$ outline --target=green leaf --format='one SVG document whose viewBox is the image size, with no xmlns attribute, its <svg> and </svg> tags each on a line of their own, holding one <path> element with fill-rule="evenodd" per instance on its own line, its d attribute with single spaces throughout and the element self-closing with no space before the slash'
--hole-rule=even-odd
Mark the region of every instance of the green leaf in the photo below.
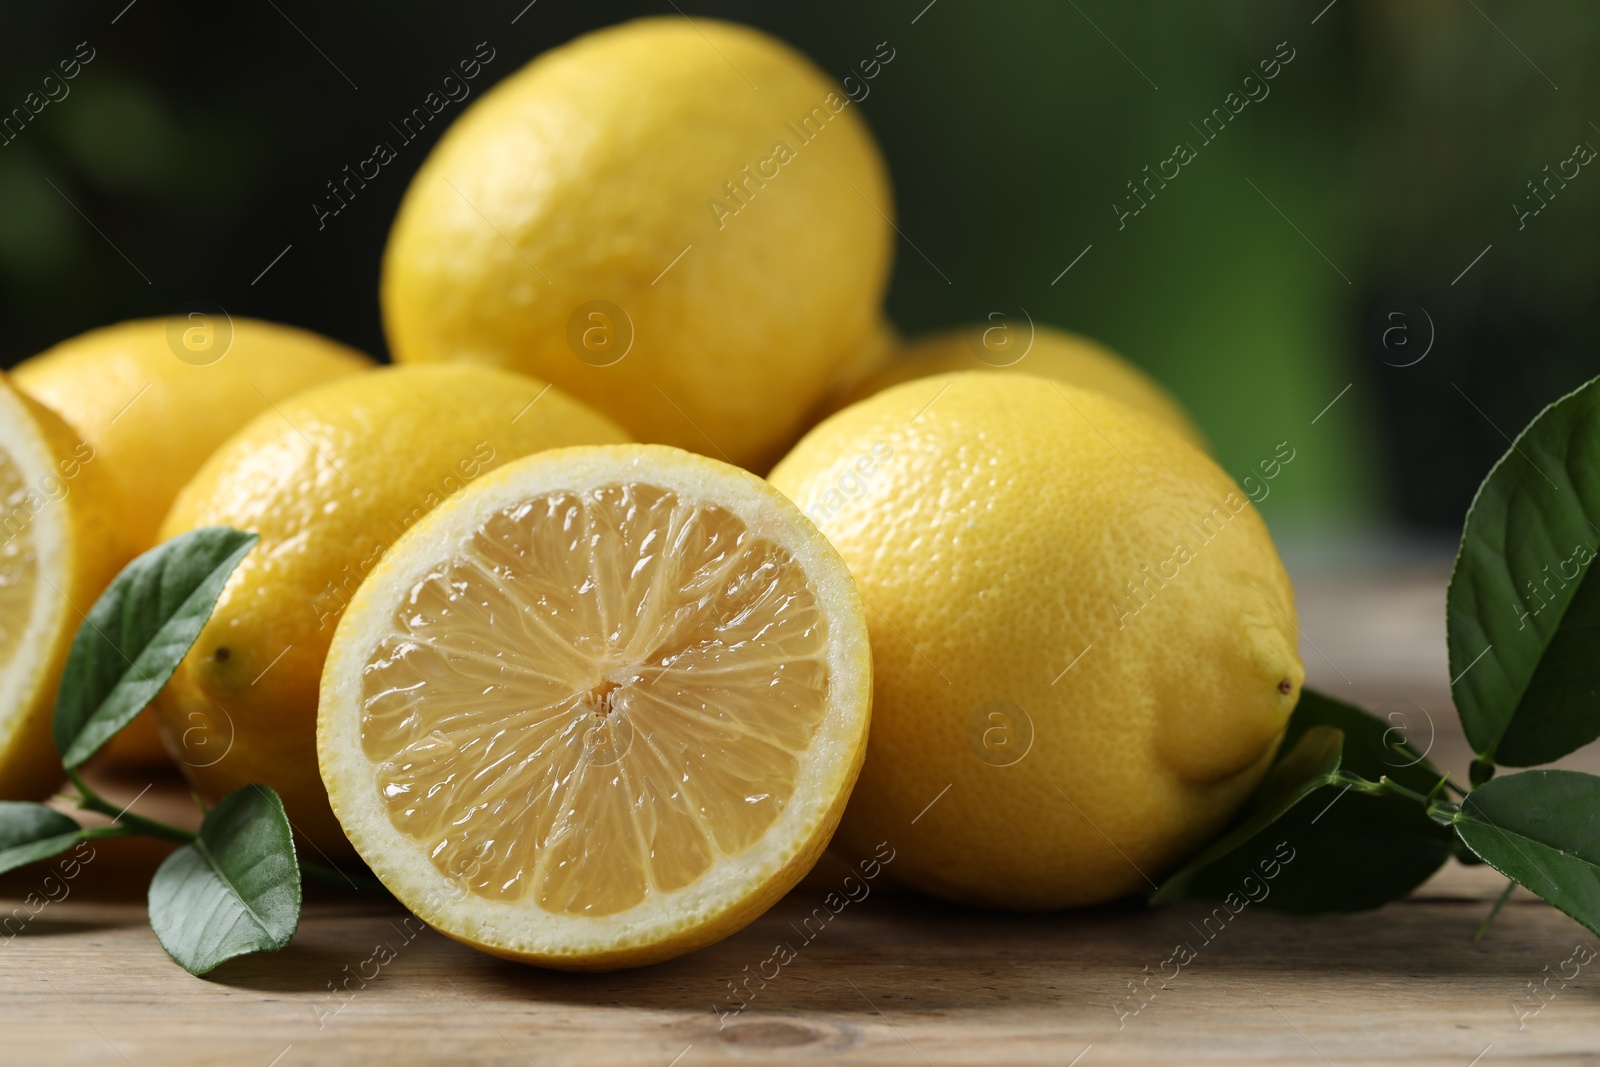
<svg viewBox="0 0 1600 1067">
<path fill-rule="evenodd" d="M 122 571 L 91 609 L 75 636 L 61 682 L 54 714 L 54 738 L 65 767 L 78 767 L 145 708 L 167 682 L 205 624 L 229 575 L 259 539 L 256 535 L 222 527 L 207 527 L 188 532 L 139 556 Z"/>
<path fill-rule="evenodd" d="M 1418 792 L 1428 793 L 1443 775 L 1425 758 L 1436 734 L 1431 718 L 1418 706 L 1413 716 L 1391 711 L 1389 718 L 1381 718 L 1356 706 L 1339 701 L 1313 690 L 1305 689 L 1287 726 L 1280 751 L 1289 752 L 1304 732 L 1317 725 L 1334 727 L 1345 735 L 1345 743 L 1341 752 L 1340 769 L 1372 781 L 1386 776 Z"/>
<path fill-rule="evenodd" d="M 1600 579 L 1593 578 L 1591 562 L 1600 548 L 1600 379 L 1596 379 L 1548 406 L 1530 423 L 1486 477 L 1469 511 L 1447 599 L 1448 637 L 1453 696 L 1469 741 L 1482 757 L 1507 766 L 1526 766 L 1553 761 L 1600 736 L 1600 658 L 1593 651 L 1600 639 Z"/>
<path fill-rule="evenodd" d="M 228 795 L 206 814 L 196 841 L 177 850 L 162 863 L 150 885 L 148 897 L 150 924 L 167 953 L 192 974 L 204 974 L 229 959 L 253 952 L 278 950 L 288 943 L 298 926 L 301 903 L 301 880 L 289 823 L 279 796 L 270 788 L 251 784 Z"/>
<path fill-rule="evenodd" d="M 1454 827 L 1464 843 L 1487 863 L 1600 935 L 1600 777 L 1571 771 L 1550 769 L 1532 771 L 1495 778 L 1467 795 Z"/>
<path fill-rule="evenodd" d="M 1450 856 L 1451 830 L 1434 821 L 1416 800 L 1388 793 L 1368 793 L 1352 785 L 1352 773 L 1370 781 L 1386 776 L 1417 792 L 1430 791 L 1441 776 L 1416 750 L 1400 741 L 1395 724 L 1307 689 L 1291 719 L 1279 757 L 1233 828 L 1159 887 L 1150 902 L 1249 900 L 1265 909 L 1298 914 L 1368 910 L 1402 897 L 1428 878 Z"/>
<path fill-rule="evenodd" d="M 28 864 L 51 857 L 70 848 L 80 840 L 81 826 L 70 817 L 40 804 L 0 801 L 0 874 Z"/>
</svg>

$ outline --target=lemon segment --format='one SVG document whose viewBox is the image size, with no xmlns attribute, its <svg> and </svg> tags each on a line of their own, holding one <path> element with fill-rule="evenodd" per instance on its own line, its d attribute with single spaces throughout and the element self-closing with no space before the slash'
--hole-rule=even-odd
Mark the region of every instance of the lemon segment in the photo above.
<svg viewBox="0 0 1600 1067">
<path fill-rule="evenodd" d="M 406 905 L 445 932 L 489 951 L 547 965 L 585 969 L 650 963 L 720 938 L 751 919 L 803 877 L 829 839 L 862 760 L 870 699 L 870 662 L 862 606 L 841 560 L 792 505 L 764 483 L 727 465 L 659 445 L 561 449 L 510 464 L 433 514 L 396 546 L 359 591 L 336 635 L 322 683 L 318 754 L 334 810 L 363 857 Z"/>
</svg>

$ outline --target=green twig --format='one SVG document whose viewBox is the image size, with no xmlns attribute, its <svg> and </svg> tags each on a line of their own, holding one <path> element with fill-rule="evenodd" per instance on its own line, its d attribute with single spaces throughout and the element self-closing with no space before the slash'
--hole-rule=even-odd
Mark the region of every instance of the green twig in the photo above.
<svg viewBox="0 0 1600 1067">
<path fill-rule="evenodd" d="M 135 836 L 145 836 L 182 844 L 191 844 L 199 836 L 195 833 L 132 813 L 126 807 L 120 808 L 99 795 L 73 768 L 66 772 L 80 795 L 69 798 L 81 809 L 106 815 L 114 821 L 112 826 L 93 828 L 82 832 L 85 837 L 96 839 Z M 356 874 L 350 874 L 332 867 L 312 863 L 300 862 L 303 878 L 331 886 L 390 896 L 389 892 L 378 879 Z"/>
<path fill-rule="evenodd" d="M 1335 779 L 1355 791 L 1369 795 L 1380 795 L 1387 794 L 1401 796 L 1414 801 L 1424 808 L 1429 818 L 1442 825 L 1452 825 L 1459 815 L 1460 807 L 1454 803 L 1437 799 L 1438 785 L 1425 795 L 1403 785 L 1386 775 L 1375 782 L 1347 772 L 1339 771 Z"/>
<path fill-rule="evenodd" d="M 109 826 L 86 828 L 79 831 L 79 838 L 86 840 L 98 840 L 131 836 L 131 832 L 127 827 L 115 824 Z"/>
<path fill-rule="evenodd" d="M 1495 902 L 1491 910 L 1474 935 L 1473 942 L 1479 943 L 1517 886 L 1517 882 L 1508 879 L 1507 886 Z"/>
<path fill-rule="evenodd" d="M 182 844 L 192 843 L 198 837 L 195 833 L 134 814 L 125 807 L 119 808 L 96 793 L 75 770 L 68 768 L 67 773 L 80 795 L 75 799 L 80 809 L 92 811 L 108 816 L 129 832 Z"/>
<path fill-rule="evenodd" d="M 1378 783 L 1384 791 L 1411 799 L 1426 807 L 1433 803 L 1431 794 L 1427 795 L 1411 790 L 1386 775 L 1380 778 Z"/>
</svg>

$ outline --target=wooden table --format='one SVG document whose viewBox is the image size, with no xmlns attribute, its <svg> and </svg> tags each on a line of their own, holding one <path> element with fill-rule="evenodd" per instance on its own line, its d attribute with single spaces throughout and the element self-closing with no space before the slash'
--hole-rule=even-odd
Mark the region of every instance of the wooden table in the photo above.
<svg viewBox="0 0 1600 1067">
<path fill-rule="evenodd" d="M 737 1016 L 721 1020 L 711 1009 L 748 965 L 752 970 L 844 874 L 828 860 L 778 907 L 741 933 L 707 950 L 647 970 L 595 976 L 569 976 L 498 961 L 415 926 L 399 908 L 354 895 L 310 895 L 298 936 L 284 952 L 234 961 L 204 980 L 188 976 L 165 956 L 144 921 L 143 891 L 160 849 L 125 841 L 101 843 L 96 858 L 13 938 L 0 938 L 0 1062 L 8 1064 L 240 1065 L 290 1067 L 312 1064 L 618 1064 L 689 1067 L 711 1063 L 988 1064 L 1438 1064 L 1600 1064 L 1600 999 L 1593 964 L 1531 1016 L 1530 990 L 1592 937 L 1578 925 L 1520 890 L 1480 944 L 1471 938 L 1504 882 L 1486 868 L 1447 867 L 1410 899 L 1375 913 L 1307 920 L 1247 909 L 1137 1015 L 1120 1018 L 1110 1005 L 1187 938 L 1197 909 L 1154 911 L 1132 902 L 1035 919 L 951 908 L 881 886 L 842 913 Z M 1300 583 L 1305 658 L 1313 685 L 1370 707 L 1401 700 L 1424 710 L 1436 730 L 1431 757 L 1463 779 L 1469 755 L 1450 706 L 1443 647 L 1443 566 L 1431 565 Z M 45 872 L 34 867 L 0 881 L 0 918 L 39 885 Z M 181 786 L 165 782 L 139 802 L 157 812 L 185 807 Z M 1600 771 L 1600 758 L 1582 753 L 1565 765 Z M 395 958 L 382 968 L 367 962 L 386 943 Z M 144 784 L 122 782 L 106 788 L 130 799 Z"/>
</svg>

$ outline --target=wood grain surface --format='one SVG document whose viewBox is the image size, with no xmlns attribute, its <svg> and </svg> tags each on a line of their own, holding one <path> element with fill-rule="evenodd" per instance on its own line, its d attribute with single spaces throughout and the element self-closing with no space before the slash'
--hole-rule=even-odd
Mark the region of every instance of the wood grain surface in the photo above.
<svg viewBox="0 0 1600 1067">
<path fill-rule="evenodd" d="M 1574 949 L 1600 950 L 1585 929 L 1520 890 L 1480 943 L 1472 936 L 1504 882 L 1486 868 L 1450 865 L 1408 900 L 1368 914 L 1298 920 L 1248 908 L 1207 943 L 1191 927 L 1201 909 L 1152 910 L 1133 902 L 1044 917 L 1016 917 L 949 907 L 879 884 L 832 919 L 738 1011 L 728 988 L 767 961 L 778 942 L 800 943 L 797 927 L 847 872 L 829 859 L 779 906 L 738 935 L 691 956 L 640 971 L 586 977 L 547 972 L 492 959 L 423 928 L 397 907 L 354 894 L 310 893 L 299 934 L 283 953 L 235 960 L 204 980 L 186 975 L 162 953 L 144 919 L 143 890 L 163 850 L 143 842 L 106 841 L 71 879 L 47 864 L 0 879 L 0 913 L 26 917 L 0 936 L 0 1063 L 294 1066 L 314 1064 L 617 1064 L 682 1067 L 713 1063 L 982 1064 L 1424 1064 L 1445 1066 L 1600 1063 L 1600 959 L 1574 973 Z M 1305 656 L 1313 685 L 1342 698 L 1421 711 L 1413 739 L 1462 780 L 1468 755 L 1449 703 L 1443 651 L 1443 569 L 1434 566 L 1300 583 Z M 160 781 L 139 799 L 140 810 L 193 820 L 181 783 Z M 1199 946 L 1197 958 L 1165 985 L 1141 982 L 1183 940 Z M 126 802 L 152 782 L 113 782 L 106 789 Z M 1600 771 L 1600 758 L 1582 752 L 1565 765 Z M 53 899 L 32 914 L 23 899 Z M 1130 983 L 1157 991 L 1135 999 Z"/>
</svg>

